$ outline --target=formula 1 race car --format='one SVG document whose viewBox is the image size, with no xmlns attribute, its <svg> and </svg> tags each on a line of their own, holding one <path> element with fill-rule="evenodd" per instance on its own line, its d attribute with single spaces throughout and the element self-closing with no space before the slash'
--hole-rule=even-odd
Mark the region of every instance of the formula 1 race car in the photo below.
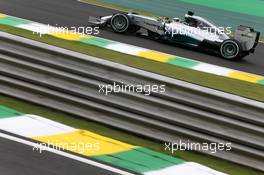
<svg viewBox="0 0 264 175">
<path fill-rule="evenodd" d="M 155 40 L 160 40 L 172 43 L 184 45 L 213 52 L 219 54 L 226 59 L 239 59 L 254 52 L 259 40 L 260 32 L 255 31 L 253 28 L 240 25 L 235 31 L 231 37 L 225 33 L 228 28 L 220 28 L 208 20 L 199 16 L 195 16 L 193 12 L 188 12 L 183 20 L 179 18 L 166 18 L 158 17 L 158 18 L 139 15 L 130 11 L 129 13 L 119 13 L 108 16 L 100 17 L 89 17 L 89 23 L 96 26 L 105 27 L 111 27 L 114 32 L 121 33 L 136 33 L 141 29 L 145 29 L 147 36 Z"/>
</svg>

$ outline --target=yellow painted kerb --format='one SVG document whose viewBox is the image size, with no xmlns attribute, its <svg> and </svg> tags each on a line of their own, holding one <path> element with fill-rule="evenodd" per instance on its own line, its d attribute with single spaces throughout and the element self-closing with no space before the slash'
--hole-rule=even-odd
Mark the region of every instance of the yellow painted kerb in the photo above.
<svg viewBox="0 0 264 175">
<path fill-rule="evenodd" d="M 263 79 L 264 77 L 253 74 L 243 72 L 237 71 L 235 71 L 231 73 L 227 76 L 229 77 L 237 79 L 246 81 L 250 82 L 255 83 Z"/>
<path fill-rule="evenodd" d="M 51 35 L 55 37 L 67 40 L 78 41 L 83 38 L 90 38 L 93 36 L 87 35 L 79 34 L 71 32 L 55 31 L 57 32 L 50 32 L 49 35 Z"/>
<path fill-rule="evenodd" d="M 63 134 L 48 136 L 36 137 L 32 139 L 36 140 L 41 141 L 41 142 L 51 144 L 49 145 L 54 145 L 55 147 L 59 147 L 73 152 L 87 156 L 94 156 L 110 154 L 127 151 L 138 147 L 128 144 L 112 139 L 84 130 L 76 130 L 76 131 L 64 134 Z"/>
<path fill-rule="evenodd" d="M 138 56 L 143 57 L 149 59 L 161 62 L 166 62 L 170 59 L 175 57 L 175 56 L 168 54 L 163 53 L 155 51 L 143 51 L 141 52 L 136 56 Z"/>
</svg>

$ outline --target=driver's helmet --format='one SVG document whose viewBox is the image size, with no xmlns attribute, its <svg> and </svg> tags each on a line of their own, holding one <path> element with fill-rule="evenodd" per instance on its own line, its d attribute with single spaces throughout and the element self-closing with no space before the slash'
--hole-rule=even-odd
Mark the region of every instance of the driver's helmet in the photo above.
<svg viewBox="0 0 264 175">
<path fill-rule="evenodd" d="M 181 19 L 176 17 L 172 19 L 173 22 L 180 23 L 181 21 Z"/>
</svg>

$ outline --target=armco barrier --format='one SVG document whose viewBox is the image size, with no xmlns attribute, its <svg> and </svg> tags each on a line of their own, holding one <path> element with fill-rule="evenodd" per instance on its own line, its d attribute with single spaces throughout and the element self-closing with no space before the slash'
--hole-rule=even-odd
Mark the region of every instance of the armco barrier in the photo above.
<svg viewBox="0 0 264 175">
<path fill-rule="evenodd" d="M 66 32 L 65 31 L 60 33 L 58 29 L 54 29 L 50 26 L 11 16 L 0 14 L 0 24 L 11 26 L 31 31 L 35 33 L 35 35 L 50 35 L 61 39 L 74 41 L 78 41 L 86 44 L 93 45 L 118 52 L 141 57 L 145 59 L 148 59 L 173 65 L 208 73 L 240 80 L 258 84 L 264 85 L 264 77 L 262 76 L 235 70 L 223 67 L 205 63 L 178 56 L 173 55 L 159 52 L 135 46 L 101 38 L 92 36 Z"/>
<path fill-rule="evenodd" d="M 0 93 L 16 97 L 102 123 L 158 140 L 168 142 L 189 141 L 200 143 L 206 142 L 211 143 L 232 143 L 232 151 L 222 151 L 212 154 L 207 151 L 202 152 L 264 171 L 264 121 L 263 117 L 264 109 L 263 103 L 202 87 L 144 71 L 59 48 L 5 33 L 0 32 Z M 113 84 L 113 82 L 128 84 L 143 84 L 147 85 L 162 84 L 166 85 L 166 93 L 154 93 L 149 96 L 139 93 L 112 93 L 106 96 L 99 93 L 99 85 Z"/>
</svg>

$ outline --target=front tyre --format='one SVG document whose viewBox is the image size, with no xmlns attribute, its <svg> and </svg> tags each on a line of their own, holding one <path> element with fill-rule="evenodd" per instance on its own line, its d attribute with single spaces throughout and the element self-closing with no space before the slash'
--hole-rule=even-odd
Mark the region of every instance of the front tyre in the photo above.
<svg viewBox="0 0 264 175">
<path fill-rule="evenodd" d="M 120 33 L 124 33 L 129 29 L 130 25 L 130 21 L 129 17 L 125 14 L 116 14 L 114 15 L 113 15 L 110 22 L 111 28 L 112 28 L 114 32 Z"/>
<path fill-rule="evenodd" d="M 241 48 L 240 44 L 235 40 L 229 39 L 227 40 L 226 40 L 221 44 L 220 51 L 221 56 L 226 59 L 232 60 L 240 58 Z"/>
</svg>

